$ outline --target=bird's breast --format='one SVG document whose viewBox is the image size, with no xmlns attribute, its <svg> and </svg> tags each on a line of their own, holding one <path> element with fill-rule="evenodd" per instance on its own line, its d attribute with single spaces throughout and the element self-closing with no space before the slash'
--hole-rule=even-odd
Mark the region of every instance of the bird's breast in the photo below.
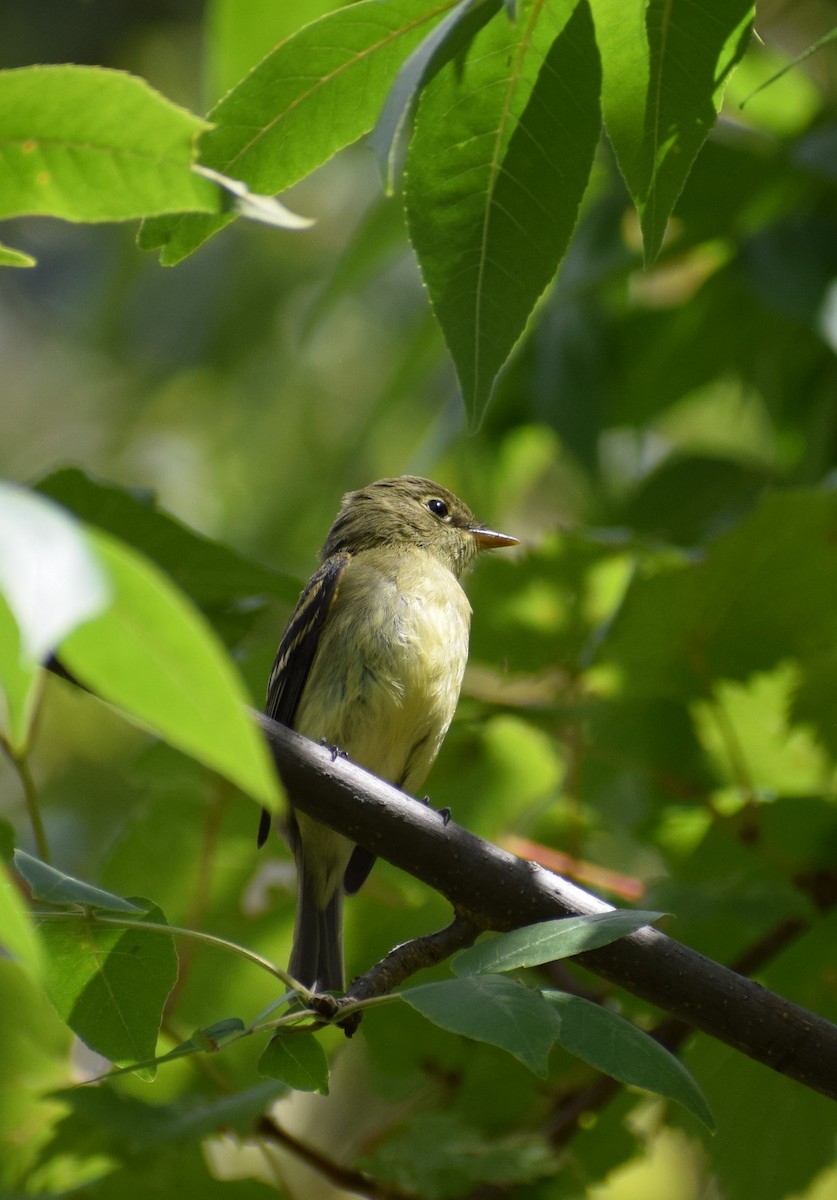
<svg viewBox="0 0 837 1200">
<path fill-rule="evenodd" d="M 411 792 L 420 787 L 437 753 L 456 707 L 467 657 L 471 609 L 466 597 L 454 574 L 432 555 L 417 550 L 393 561 L 391 553 L 367 551 L 355 556 L 345 573 L 327 619 L 294 723 L 297 730 L 315 739 L 323 739 L 345 751 L 352 760 Z"/>
</svg>

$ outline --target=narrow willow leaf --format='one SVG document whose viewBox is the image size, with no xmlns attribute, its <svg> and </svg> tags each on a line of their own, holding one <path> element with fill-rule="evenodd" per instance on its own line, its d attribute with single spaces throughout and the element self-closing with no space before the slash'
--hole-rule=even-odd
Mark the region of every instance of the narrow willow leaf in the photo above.
<svg viewBox="0 0 837 1200">
<path fill-rule="evenodd" d="M 508 971 L 522 967 L 529 967 L 577 954 L 608 944 L 654 922 L 664 914 L 656 912 L 618 910 L 585 916 L 556 919 L 521 928 L 492 938 L 457 955 L 452 962 L 453 971 L 459 976 Z"/>
<path fill-rule="evenodd" d="M 0 865 L 0 947 L 20 963 L 28 972 L 36 977 L 40 976 L 43 964 L 41 945 L 35 928 L 33 919 L 17 889 L 12 878 L 4 865 Z"/>
<path fill-rule="evenodd" d="M 202 165 L 245 182 L 250 191 L 271 195 L 283 191 L 370 130 L 403 60 L 422 39 L 430 26 L 454 7 L 455 0 L 362 0 L 327 14 L 284 41 L 217 104 L 207 116 L 213 127 L 199 140 L 199 158 Z M 147 222 L 140 231 L 139 244 L 146 249 L 164 248 L 160 259 L 168 266 L 181 260 L 234 218 L 234 212 L 212 216 L 190 215 Z"/>
<path fill-rule="evenodd" d="M 272 1038 L 259 1059 L 258 1070 L 262 1076 L 278 1080 L 297 1090 L 328 1094 L 329 1073 L 328 1059 L 319 1041 L 311 1034 L 293 1030 L 279 1030 Z"/>
<path fill-rule="evenodd" d="M 697 155 L 716 119 L 729 74 L 745 52 L 752 21 L 752 0 L 591 0 L 602 59 L 604 119 L 618 163 L 640 216 L 647 264 L 659 254 L 669 217 Z"/>
<path fill-rule="evenodd" d="M 140 79 L 119 71 L 75 65 L 46 65 L 0 71 L 0 145 L 4 166 L 0 182 L 0 217 L 28 214 L 49 215 L 75 221 L 115 221 L 180 211 L 218 212 L 222 197 L 216 187 L 191 171 L 194 136 L 207 125 L 200 118 L 169 101 Z"/>
<path fill-rule="evenodd" d="M 28 884 L 35 899 L 58 905 L 76 905 L 116 912 L 138 914 L 145 910 L 126 899 L 79 880 L 36 858 L 21 850 L 15 850 L 14 865 Z"/>
<path fill-rule="evenodd" d="M 715 1129 L 712 1114 L 695 1081 L 679 1060 L 651 1037 L 620 1016 L 599 1005 L 585 999 L 560 992 L 548 991 L 543 996 L 560 1014 L 560 1043 L 568 1051 L 620 1082 L 651 1091 L 676 1101 L 698 1118 L 710 1130 Z"/>
<path fill-rule="evenodd" d="M 587 0 L 530 0 L 521 6 L 517 23 L 493 20 L 475 38 L 465 59 L 447 64 L 422 91 L 407 165 L 406 196 L 410 234 L 433 307 L 451 351 L 471 424 L 480 422 L 498 373 L 522 333 L 535 304 L 555 274 L 574 225 L 600 133 L 598 53 Z"/>
<path fill-rule="evenodd" d="M 99 1078 L 103 1080 L 110 1079 L 122 1074 L 143 1071 L 154 1071 L 159 1066 L 182 1057 L 200 1053 L 214 1053 L 221 1049 L 225 1042 L 243 1032 L 246 1027 L 241 1018 L 227 1018 L 207 1027 L 196 1030 L 190 1038 L 185 1040 L 166 1053 L 140 1061 L 136 1061 L 110 1071 Z"/>
<path fill-rule="evenodd" d="M 89 1047 L 120 1066 L 153 1058 L 164 1004 L 177 976 L 177 958 L 172 937 L 134 927 L 124 929 L 80 917 L 77 921 L 42 922 L 40 926 L 45 962 L 44 982 L 49 998 L 63 1020 Z M 151 905 L 147 914 L 137 919 L 166 923 L 161 910 Z M 151 1067 L 141 1072 L 147 1077 L 154 1073 Z"/>
<path fill-rule="evenodd" d="M 95 694 L 113 703 L 170 743 L 231 780 L 259 802 L 275 810 L 280 788 L 265 742 L 248 713 L 245 688 L 211 627 L 156 567 L 136 552 L 97 531 L 89 530 L 85 536 L 110 579 L 114 597 L 106 610 L 74 631 L 60 646 L 61 662 Z"/>
<path fill-rule="evenodd" d="M 24 268 L 36 265 L 36 259 L 27 253 L 18 250 L 0 243 L 0 266 L 4 266 L 16 268 Z"/>
<path fill-rule="evenodd" d="M 477 23 L 469 21 L 469 36 L 474 36 L 480 27 L 498 13 L 500 0 L 461 0 L 456 6 L 424 39 L 404 63 L 388 95 L 380 116 L 370 137 L 370 143 L 377 157 L 386 194 L 392 195 L 395 189 L 397 175 L 406 150 L 407 130 L 420 90 L 432 69 L 440 65 L 452 41 L 451 35 L 467 16 L 477 15 Z M 458 51 L 460 39 L 456 40 Z"/>
<path fill-rule="evenodd" d="M 406 990 L 400 995 L 408 1004 L 443 1029 L 502 1048 L 515 1057 L 536 1074 L 545 1078 L 548 1073 L 549 1053 L 559 1034 L 560 1018 L 554 1008 L 545 1002 L 541 994 L 502 976 L 487 975 L 428 984 Z"/>
</svg>

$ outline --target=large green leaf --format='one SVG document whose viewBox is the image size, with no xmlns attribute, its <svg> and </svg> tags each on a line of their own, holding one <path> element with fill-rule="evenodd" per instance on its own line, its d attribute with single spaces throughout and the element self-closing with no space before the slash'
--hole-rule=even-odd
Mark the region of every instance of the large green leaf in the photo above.
<svg viewBox="0 0 837 1200">
<path fill-rule="evenodd" d="M 576 219 L 600 132 L 598 54 L 587 0 L 528 0 L 513 26 L 503 15 L 495 18 L 475 38 L 463 63 L 457 56 L 423 90 L 407 165 L 406 195 L 410 233 L 430 297 L 452 355 L 471 422 L 480 421 L 497 375 L 522 332 L 539 297 L 554 276 Z"/>
<path fill-rule="evenodd" d="M 222 207 L 220 190 L 191 171 L 194 136 L 206 126 L 204 121 L 164 98 L 142 80 L 118 71 L 74 65 L 47 65 L 0 72 L 0 146 L 4 167 L 0 180 L 0 217 L 38 213 L 76 221 L 114 221 L 185 210 L 216 212 Z"/>
<path fill-rule="evenodd" d="M 0 863 L 0 946 L 34 975 L 39 975 L 42 965 L 42 955 L 41 946 L 31 915 L 18 891 L 12 878 L 4 865 Z"/>
<path fill-rule="evenodd" d="M 659 252 L 669 217 L 698 152 L 716 119 L 728 76 L 746 48 L 753 11 L 751 0 L 591 0 L 603 70 L 603 101 L 605 122 L 618 162 L 640 216 L 647 262 L 653 261 Z"/>
<path fill-rule="evenodd" d="M 61 1017 L 86 1044 L 116 1064 L 139 1063 L 153 1057 L 165 1001 L 177 977 L 177 958 L 172 937 L 156 932 L 145 932 L 138 928 L 120 928 L 81 917 L 77 920 L 41 921 L 40 928 L 45 960 L 44 979 L 47 994 Z M 161 910 L 148 905 L 149 911 L 137 920 L 166 921 Z"/>
<path fill-rule="evenodd" d="M 322 17 L 281 43 L 208 113 L 213 128 L 198 142 L 201 164 L 247 183 L 249 190 L 270 194 L 285 190 L 370 129 L 402 62 L 434 22 L 454 6 L 455 0 L 363 0 Z M 140 245 L 148 250 L 163 246 L 162 261 L 169 265 L 180 261 L 233 219 L 230 213 L 212 216 L 193 215 L 147 222 L 140 233 Z"/>
<path fill-rule="evenodd" d="M 149 561 L 106 535 L 90 529 L 86 539 L 105 570 L 114 594 L 108 607 L 65 638 L 59 649 L 61 661 L 81 682 L 180 749 L 229 778 L 258 801 L 275 809 L 278 797 L 278 781 L 264 741 L 248 713 L 245 689 L 212 629 Z"/>
<path fill-rule="evenodd" d="M 697 1084 L 679 1060 L 647 1034 L 603 1006 L 573 995 L 551 991 L 543 994 L 561 1015 L 559 1040 L 567 1050 L 618 1081 L 655 1092 L 681 1104 L 711 1130 L 715 1128 L 712 1114 Z"/>
<path fill-rule="evenodd" d="M 400 994 L 407 1003 L 441 1028 L 506 1050 L 539 1076 L 547 1077 L 549 1052 L 560 1033 L 560 1018 L 552 1006 L 546 1003 L 540 993 L 502 976 L 486 975 L 427 984 L 405 990 Z"/>
<path fill-rule="evenodd" d="M 252 625 L 271 597 L 278 597 L 293 604 L 299 594 L 300 580 L 270 569 L 241 555 L 231 547 L 196 532 L 157 506 L 153 494 L 92 477 L 77 467 L 59 469 L 39 481 L 36 489 L 63 505 L 82 520 L 122 540 L 151 558 L 204 612 L 227 643 L 235 642 Z"/>
</svg>

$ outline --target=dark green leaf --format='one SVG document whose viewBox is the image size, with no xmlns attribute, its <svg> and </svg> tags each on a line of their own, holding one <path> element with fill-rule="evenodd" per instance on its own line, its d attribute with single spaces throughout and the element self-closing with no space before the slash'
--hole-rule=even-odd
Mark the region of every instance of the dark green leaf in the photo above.
<svg viewBox="0 0 837 1200">
<path fill-rule="evenodd" d="M 311 1033 L 292 1030 L 278 1030 L 272 1037 L 259 1060 L 258 1069 L 262 1076 L 280 1081 L 295 1090 L 316 1092 L 328 1095 L 329 1073 L 328 1059 L 320 1043 Z"/>
<path fill-rule="evenodd" d="M 139 914 L 146 910 L 127 900 L 74 878 L 20 850 L 15 850 L 14 865 L 29 885 L 33 898 L 56 905 L 75 905 L 109 911 Z"/>
<path fill-rule="evenodd" d="M 452 968 L 457 976 L 463 976 L 510 971 L 522 967 L 530 967 L 577 954 L 608 944 L 658 920 L 663 913 L 619 910 L 585 916 L 550 920 L 501 934 L 460 953 L 452 960 Z"/>
<path fill-rule="evenodd" d="M 620 1082 L 652 1091 L 678 1102 L 699 1119 L 710 1130 L 714 1130 L 714 1120 L 703 1096 L 692 1077 L 679 1060 L 657 1042 L 623 1018 L 600 1005 L 576 996 L 550 990 L 543 995 L 560 1013 L 560 1043 L 565 1049 Z"/>
<path fill-rule="evenodd" d="M 79 916 L 78 920 L 51 921 L 44 919 L 39 927 L 45 950 L 45 985 L 48 996 L 61 1017 L 89 1047 L 120 1066 L 153 1059 L 164 1003 L 177 978 L 177 958 L 172 937 L 155 932 L 147 932 L 137 927 L 121 928 Z M 166 923 L 162 912 L 153 906 L 136 920 Z M 153 1075 L 153 1068 L 142 1071 L 147 1078 Z"/>
<path fill-rule="evenodd" d="M 547 1077 L 549 1053 L 559 1034 L 560 1020 L 553 1007 L 546 1003 L 540 994 L 502 976 L 487 975 L 424 985 L 406 990 L 400 994 L 407 1003 L 443 1029 L 502 1048 L 522 1062 L 537 1075 Z"/>
<path fill-rule="evenodd" d="M 554 276 L 574 225 L 600 133 L 598 56 L 587 1 L 565 0 L 553 5 L 524 5 L 517 25 L 495 19 L 475 37 L 465 60 L 448 63 L 423 90 L 408 160 L 406 194 L 410 233 L 435 311 L 452 354 L 471 423 L 479 424 L 497 375 L 522 332 L 538 298 Z"/>
</svg>

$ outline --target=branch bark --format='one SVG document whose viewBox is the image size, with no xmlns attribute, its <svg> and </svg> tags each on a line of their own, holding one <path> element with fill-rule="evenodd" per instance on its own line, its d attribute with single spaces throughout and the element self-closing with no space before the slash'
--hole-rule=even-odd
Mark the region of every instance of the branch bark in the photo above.
<svg viewBox="0 0 837 1200">
<path fill-rule="evenodd" d="M 447 897 L 457 914 L 481 929 L 501 931 L 552 918 L 608 911 L 611 906 L 537 865 L 518 858 L 481 839 L 359 767 L 258 713 L 284 785 L 298 808 L 409 873 Z M 785 1075 L 837 1100 L 837 1027 L 650 927 L 614 943 L 578 956 L 575 962 Z"/>
</svg>

